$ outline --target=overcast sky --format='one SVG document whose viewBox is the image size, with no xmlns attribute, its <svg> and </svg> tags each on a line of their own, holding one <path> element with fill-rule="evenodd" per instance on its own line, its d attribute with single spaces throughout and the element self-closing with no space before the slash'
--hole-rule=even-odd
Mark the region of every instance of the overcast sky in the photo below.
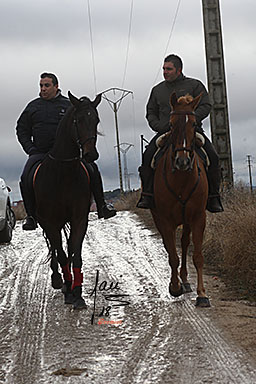
<svg viewBox="0 0 256 384">
<path fill-rule="evenodd" d="M 95 94 L 113 87 L 126 89 L 134 92 L 123 99 L 118 112 L 120 142 L 134 145 L 127 152 L 128 170 L 131 174 L 131 187 L 136 189 L 139 185 L 137 170 L 141 159 L 140 148 L 140 134 L 149 140 L 153 137 L 153 132 L 147 125 L 145 118 L 145 106 L 152 86 L 162 80 L 161 68 L 164 57 L 170 53 L 175 53 L 182 57 L 184 64 L 184 74 L 199 79 L 207 85 L 202 12 L 201 0 L 181 0 L 175 24 L 173 24 L 179 0 L 107 0 L 0 0 L 1 7 L 0 18 L 1 69 L 1 103 L 0 126 L 1 131 L 0 152 L 0 176 L 6 179 L 13 189 L 13 199 L 19 199 L 18 182 L 26 157 L 17 141 L 15 133 L 16 121 L 28 102 L 38 96 L 39 75 L 45 71 L 57 73 L 62 91 L 65 96 L 69 90 L 78 97 L 85 95 L 93 99 Z M 255 0 L 220 0 L 228 97 L 233 162 L 236 181 L 242 179 L 248 183 L 248 166 L 246 160 L 248 153 L 254 162 L 253 172 L 254 184 L 256 179 L 256 158 L 255 139 L 256 135 L 255 90 L 256 47 L 255 43 L 256 29 L 255 25 L 256 5 Z M 111 190 L 119 187 L 119 178 L 117 160 L 114 114 L 108 102 L 104 99 L 99 106 L 100 120 L 100 131 L 105 134 L 97 140 L 100 157 L 98 164 L 103 176 L 105 190 Z M 209 119 L 203 121 L 206 132 L 210 138 Z M 108 93 L 109 97 L 114 101 L 118 94 Z"/>
</svg>

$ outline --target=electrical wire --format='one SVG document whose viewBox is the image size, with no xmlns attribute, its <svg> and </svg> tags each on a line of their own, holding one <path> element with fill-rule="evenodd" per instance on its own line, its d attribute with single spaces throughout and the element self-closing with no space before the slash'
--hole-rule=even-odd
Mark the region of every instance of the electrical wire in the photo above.
<svg viewBox="0 0 256 384">
<path fill-rule="evenodd" d="M 88 15 L 89 23 L 90 38 L 91 48 L 91 55 L 92 59 L 93 71 L 94 84 L 95 94 L 97 94 L 97 87 L 96 74 L 95 63 L 94 50 L 93 41 L 92 26 L 91 13 L 90 4 L 90 0 L 87 0 Z"/>
<path fill-rule="evenodd" d="M 178 0 L 178 2 L 175 13 L 171 29 L 168 40 L 166 45 L 166 49 L 165 49 L 163 57 L 165 57 L 166 54 L 168 49 L 169 45 L 174 29 L 174 28 L 178 14 L 179 9 L 181 1 L 182 0 Z M 154 81 L 153 84 L 155 84 L 158 78 L 160 72 L 162 68 L 162 65 L 160 66 Z"/>
<path fill-rule="evenodd" d="M 133 0 L 131 0 L 130 17 L 129 22 L 128 39 L 127 44 L 126 57 L 125 62 L 124 73 L 123 77 L 122 84 L 121 88 L 123 88 L 126 76 L 127 70 L 128 61 L 129 53 L 130 44 L 131 34 L 132 23 L 133 11 Z"/>
</svg>

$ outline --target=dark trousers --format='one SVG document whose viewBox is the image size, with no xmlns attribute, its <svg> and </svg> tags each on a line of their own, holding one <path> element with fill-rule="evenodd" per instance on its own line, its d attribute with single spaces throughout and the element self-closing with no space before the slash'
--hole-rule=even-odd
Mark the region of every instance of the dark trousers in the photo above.
<svg viewBox="0 0 256 384">
<path fill-rule="evenodd" d="M 142 194 L 147 195 L 153 195 L 154 176 L 154 172 L 151 167 L 151 163 L 153 156 L 157 149 L 156 141 L 161 134 L 157 133 L 151 140 L 143 154 L 142 159 L 142 165 L 139 169 L 139 171 L 142 183 Z M 205 143 L 203 147 L 208 155 L 210 162 L 209 167 L 207 171 L 207 175 L 209 188 L 209 197 L 219 196 L 219 190 L 221 179 L 221 173 L 219 165 L 219 157 L 214 147 L 210 141 L 204 133 L 200 133 L 205 137 Z"/>
<path fill-rule="evenodd" d="M 210 161 L 209 172 L 213 171 L 219 168 L 219 157 L 214 147 L 210 141 L 204 133 L 201 135 L 203 135 L 205 139 L 205 143 L 203 147 L 205 150 L 208 156 Z M 150 167 L 153 156 L 157 149 L 156 142 L 156 140 L 162 135 L 159 133 L 155 135 L 147 146 L 146 149 L 143 154 L 142 161 L 142 165 Z"/>
<path fill-rule="evenodd" d="M 39 163 L 43 161 L 43 160 L 46 156 L 46 154 L 40 153 L 41 154 L 36 154 L 29 156 L 28 160 L 26 162 L 21 176 L 20 185 L 20 189 L 24 205 L 25 208 L 28 216 L 33 216 L 35 219 L 35 198 L 33 188 L 32 174 L 37 164 L 39 165 Z"/>
</svg>

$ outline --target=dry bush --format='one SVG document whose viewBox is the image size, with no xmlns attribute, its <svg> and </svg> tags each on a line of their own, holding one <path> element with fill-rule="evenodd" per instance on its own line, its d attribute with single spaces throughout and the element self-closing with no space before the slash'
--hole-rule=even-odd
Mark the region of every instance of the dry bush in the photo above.
<svg viewBox="0 0 256 384">
<path fill-rule="evenodd" d="M 205 262 L 212 265 L 232 284 L 233 288 L 238 289 L 246 297 L 256 297 L 256 281 L 255 277 L 256 269 L 256 209 L 255 200 L 248 189 L 240 184 L 233 189 L 225 193 L 223 198 L 224 212 L 220 214 L 208 214 L 207 219 L 207 226 L 205 234 L 204 249 Z"/>
<path fill-rule="evenodd" d="M 15 214 L 16 220 L 22 220 L 26 217 L 26 213 L 23 202 L 19 202 L 17 205 L 13 206 L 12 207 L 13 210 Z"/>
<path fill-rule="evenodd" d="M 119 198 L 120 199 L 116 201 L 114 205 L 116 210 L 121 211 L 126 210 L 130 210 L 132 211 L 136 209 L 136 205 L 139 199 L 140 195 L 140 190 L 135 190 L 137 191 L 134 191 L 126 193 Z"/>
</svg>

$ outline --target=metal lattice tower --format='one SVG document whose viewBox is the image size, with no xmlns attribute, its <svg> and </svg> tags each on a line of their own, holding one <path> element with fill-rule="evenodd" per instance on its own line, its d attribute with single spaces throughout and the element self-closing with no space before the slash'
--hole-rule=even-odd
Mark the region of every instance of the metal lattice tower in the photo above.
<svg viewBox="0 0 256 384">
<path fill-rule="evenodd" d="M 117 88 L 111 88 L 102 92 L 102 97 L 107 101 L 114 112 L 115 121 L 116 133 L 116 139 L 117 143 L 116 148 L 117 146 L 118 160 L 119 173 L 120 185 L 120 193 L 122 194 L 124 193 L 122 175 L 121 159 L 120 152 L 120 146 L 119 133 L 118 124 L 117 113 L 120 107 L 122 101 L 126 96 L 130 94 L 133 95 L 133 92 L 128 90 Z M 116 95 L 116 91 L 122 93 L 117 96 L 117 99 L 113 100 L 108 96 L 109 92 L 113 93 L 113 95 Z"/>
<path fill-rule="evenodd" d="M 123 154 L 124 162 L 124 175 L 125 187 L 125 191 L 129 191 L 131 190 L 130 185 L 130 175 L 132 175 L 128 173 L 127 158 L 126 153 L 127 155 L 128 150 L 133 146 L 134 146 L 133 144 L 123 143 L 121 143 L 120 146 L 120 150 Z M 123 149 L 122 146 L 125 146 Z"/>
<path fill-rule="evenodd" d="M 222 169 L 223 181 L 228 184 L 233 184 L 233 173 L 231 149 L 227 97 L 225 73 L 223 48 L 219 0 L 202 0 L 204 26 L 205 46 L 206 51 L 207 73 L 209 94 L 212 105 L 212 110 L 210 116 L 212 141 L 220 158 L 220 164 Z"/>
</svg>

